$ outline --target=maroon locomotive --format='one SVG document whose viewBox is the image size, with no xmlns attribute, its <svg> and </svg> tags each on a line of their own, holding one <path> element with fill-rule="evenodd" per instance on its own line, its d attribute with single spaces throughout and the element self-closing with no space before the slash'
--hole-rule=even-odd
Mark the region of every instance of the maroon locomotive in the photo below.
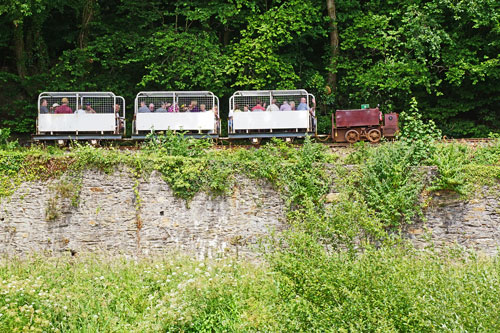
<svg viewBox="0 0 500 333">
<path fill-rule="evenodd" d="M 380 141 L 382 137 L 390 138 L 394 138 L 399 129 L 398 126 L 398 114 L 394 113 L 390 113 L 383 115 L 379 108 L 358 109 L 348 110 L 337 110 L 332 117 L 332 139 L 336 142 L 345 142 L 354 143 L 360 140 L 366 139 L 371 142 L 375 143 Z"/>
</svg>

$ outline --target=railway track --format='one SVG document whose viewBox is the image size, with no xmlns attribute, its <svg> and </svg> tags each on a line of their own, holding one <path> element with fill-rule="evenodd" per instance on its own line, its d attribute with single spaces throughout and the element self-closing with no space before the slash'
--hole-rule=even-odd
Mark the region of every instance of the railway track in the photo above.
<svg viewBox="0 0 500 333">
<path fill-rule="evenodd" d="M 229 138 L 226 137 L 214 139 L 214 149 L 221 150 L 246 149 L 257 148 L 269 141 L 263 142 L 259 144 L 252 144 L 247 141 L 241 140 L 232 140 Z M 476 145 L 492 143 L 496 139 L 488 138 L 464 138 L 452 139 L 444 137 L 441 142 L 448 143 L 461 143 L 471 145 Z M 331 142 L 328 135 L 321 135 L 313 138 L 313 141 L 326 145 L 331 149 L 346 148 L 350 148 L 354 147 L 354 144 L 338 142 Z M 143 142 L 129 139 L 124 139 L 120 142 L 115 142 L 110 145 L 118 149 L 123 150 L 140 150 Z M 289 143 L 294 147 L 299 148 L 303 143 L 293 141 Z M 22 145 L 28 146 L 34 143 L 33 141 L 27 141 Z M 366 142 L 366 144 L 375 146 L 381 143 L 372 143 Z M 102 147 L 108 147 L 109 145 L 105 144 Z M 100 146 L 99 142 L 96 146 Z"/>
</svg>

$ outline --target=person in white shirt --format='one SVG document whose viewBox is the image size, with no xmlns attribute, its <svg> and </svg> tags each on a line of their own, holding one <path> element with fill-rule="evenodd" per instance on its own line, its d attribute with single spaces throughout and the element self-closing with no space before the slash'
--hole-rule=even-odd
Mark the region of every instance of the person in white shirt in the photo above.
<svg viewBox="0 0 500 333">
<path fill-rule="evenodd" d="M 280 109 L 277 105 L 277 101 L 276 99 L 272 99 L 272 103 L 267 107 L 266 111 L 280 111 Z"/>
<path fill-rule="evenodd" d="M 78 107 L 76 111 L 75 110 L 75 114 L 84 114 L 86 113 L 84 109 L 83 110 L 82 105 L 78 105 Z"/>
</svg>

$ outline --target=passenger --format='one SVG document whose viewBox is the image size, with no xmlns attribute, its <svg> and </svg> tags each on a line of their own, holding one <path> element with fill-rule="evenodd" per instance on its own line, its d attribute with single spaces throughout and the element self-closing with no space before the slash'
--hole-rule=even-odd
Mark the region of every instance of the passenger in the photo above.
<svg viewBox="0 0 500 333">
<path fill-rule="evenodd" d="M 42 99 L 40 109 L 40 114 L 48 114 L 49 112 L 48 106 L 47 108 L 48 103 L 46 99 Z"/>
<path fill-rule="evenodd" d="M 300 103 L 297 108 L 297 110 L 302 111 L 307 110 L 305 111 L 309 110 L 309 108 L 306 102 L 306 98 L 304 97 L 302 97 L 300 101 Z"/>
<path fill-rule="evenodd" d="M 197 107 L 197 102 L 196 100 L 192 100 L 190 103 L 191 104 L 187 107 L 187 111 L 190 112 L 200 112 L 200 110 L 198 106 Z"/>
<path fill-rule="evenodd" d="M 312 106 L 309 110 L 310 114 L 312 118 L 312 126 L 314 131 L 316 131 L 317 125 L 317 120 L 315 116 L 315 112 L 316 104 L 315 98 L 312 98 Z"/>
<path fill-rule="evenodd" d="M 283 101 L 283 103 L 280 108 L 280 111 L 290 111 L 292 110 L 290 104 L 289 105 L 287 101 Z"/>
<path fill-rule="evenodd" d="M 53 113 L 54 113 L 56 108 L 60 106 L 59 105 L 58 103 L 54 103 L 50 109 L 50 112 Z"/>
<path fill-rule="evenodd" d="M 84 114 L 86 113 L 84 109 L 83 110 L 82 105 L 79 104 L 77 110 L 76 109 L 75 114 Z"/>
<path fill-rule="evenodd" d="M 57 114 L 72 114 L 73 112 L 73 111 L 68 105 L 69 102 L 67 98 L 66 97 L 61 100 L 62 105 L 56 107 L 55 112 Z"/>
<path fill-rule="evenodd" d="M 206 105 L 204 104 L 200 104 L 200 112 L 206 112 L 207 110 L 206 109 Z"/>
<path fill-rule="evenodd" d="M 144 101 L 141 101 L 140 104 L 140 106 L 138 110 L 138 113 L 149 113 L 150 111 L 148 107 L 147 108 Z"/>
<path fill-rule="evenodd" d="M 170 112 L 179 112 L 179 108 L 178 104 L 173 104 L 175 105 L 168 105 L 168 107 L 167 111 Z"/>
<path fill-rule="evenodd" d="M 280 111 L 280 109 L 277 105 L 277 101 L 276 99 L 272 99 L 272 100 L 271 104 L 267 107 L 266 111 Z"/>
<path fill-rule="evenodd" d="M 120 104 L 116 103 L 114 107 L 115 118 L 117 123 L 118 128 L 118 132 L 119 131 L 123 130 L 124 126 L 124 118 L 120 117 L 120 111 L 121 107 Z"/>
<path fill-rule="evenodd" d="M 290 104 L 291 111 L 295 111 L 296 109 L 295 105 L 295 101 L 290 101 L 289 105 Z"/>
<path fill-rule="evenodd" d="M 243 112 L 249 112 L 250 110 L 249 109 L 249 105 L 245 105 L 243 108 Z"/>
<path fill-rule="evenodd" d="M 152 103 L 150 103 L 149 106 L 149 110 L 150 112 L 154 112 L 155 108 L 155 105 Z"/>
<path fill-rule="evenodd" d="M 167 112 L 167 108 L 166 110 L 167 107 L 165 102 L 161 102 L 161 107 L 155 110 L 157 111 L 154 112 L 161 112 L 159 113 Z"/>
<path fill-rule="evenodd" d="M 263 111 L 267 110 L 265 108 L 265 104 L 264 102 L 264 106 L 263 106 L 261 101 L 257 100 L 256 104 L 252 109 L 251 108 L 252 112 L 258 111 L 258 112 Z"/>
<path fill-rule="evenodd" d="M 219 115 L 218 106 L 216 105 L 214 105 L 212 111 L 213 111 L 216 118 L 217 119 L 219 119 Z"/>
<path fill-rule="evenodd" d="M 229 111 L 228 118 L 228 123 L 229 131 L 232 132 L 233 130 L 233 118 L 234 112 L 231 108 Z"/>
<path fill-rule="evenodd" d="M 91 104 L 92 103 L 88 102 L 84 105 L 86 105 L 85 113 L 90 114 L 95 114 L 96 112 L 91 106 Z"/>
<path fill-rule="evenodd" d="M 241 112 L 240 108 L 239 108 L 238 104 L 235 104 L 234 111 L 235 112 Z"/>
</svg>

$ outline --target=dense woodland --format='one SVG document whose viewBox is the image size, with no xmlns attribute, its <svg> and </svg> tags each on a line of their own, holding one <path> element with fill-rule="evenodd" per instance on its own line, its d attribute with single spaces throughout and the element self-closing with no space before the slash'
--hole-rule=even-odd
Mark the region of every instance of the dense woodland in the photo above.
<svg viewBox="0 0 500 333">
<path fill-rule="evenodd" d="M 149 1 L 127 0 L 2 0 L 0 7 L 0 127 L 9 127 L 16 132 L 33 133 L 36 115 L 36 97 L 42 91 L 111 91 L 124 96 L 130 103 L 137 92 L 143 90 L 211 90 L 222 98 L 222 114 L 227 113 L 227 100 L 233 91 L 240 89 L 259 89 L 304 88 L 315 94 L 319 103 L 320 131 L 328 129 L 328 116 L 337 108 L 357 108 L 361 103 L 379 104 L 384 112 L 405 110 L 414 96 L 425 119 L 434 119 L 447 136 L 484 136 L 500 127 L 500 2 L 496 0 L 411 0 L 407 1 L 381 0 L 217 0 Z M 127 111 L 131 116 L 132 106 L 128 105 Z"/>
</svg>

